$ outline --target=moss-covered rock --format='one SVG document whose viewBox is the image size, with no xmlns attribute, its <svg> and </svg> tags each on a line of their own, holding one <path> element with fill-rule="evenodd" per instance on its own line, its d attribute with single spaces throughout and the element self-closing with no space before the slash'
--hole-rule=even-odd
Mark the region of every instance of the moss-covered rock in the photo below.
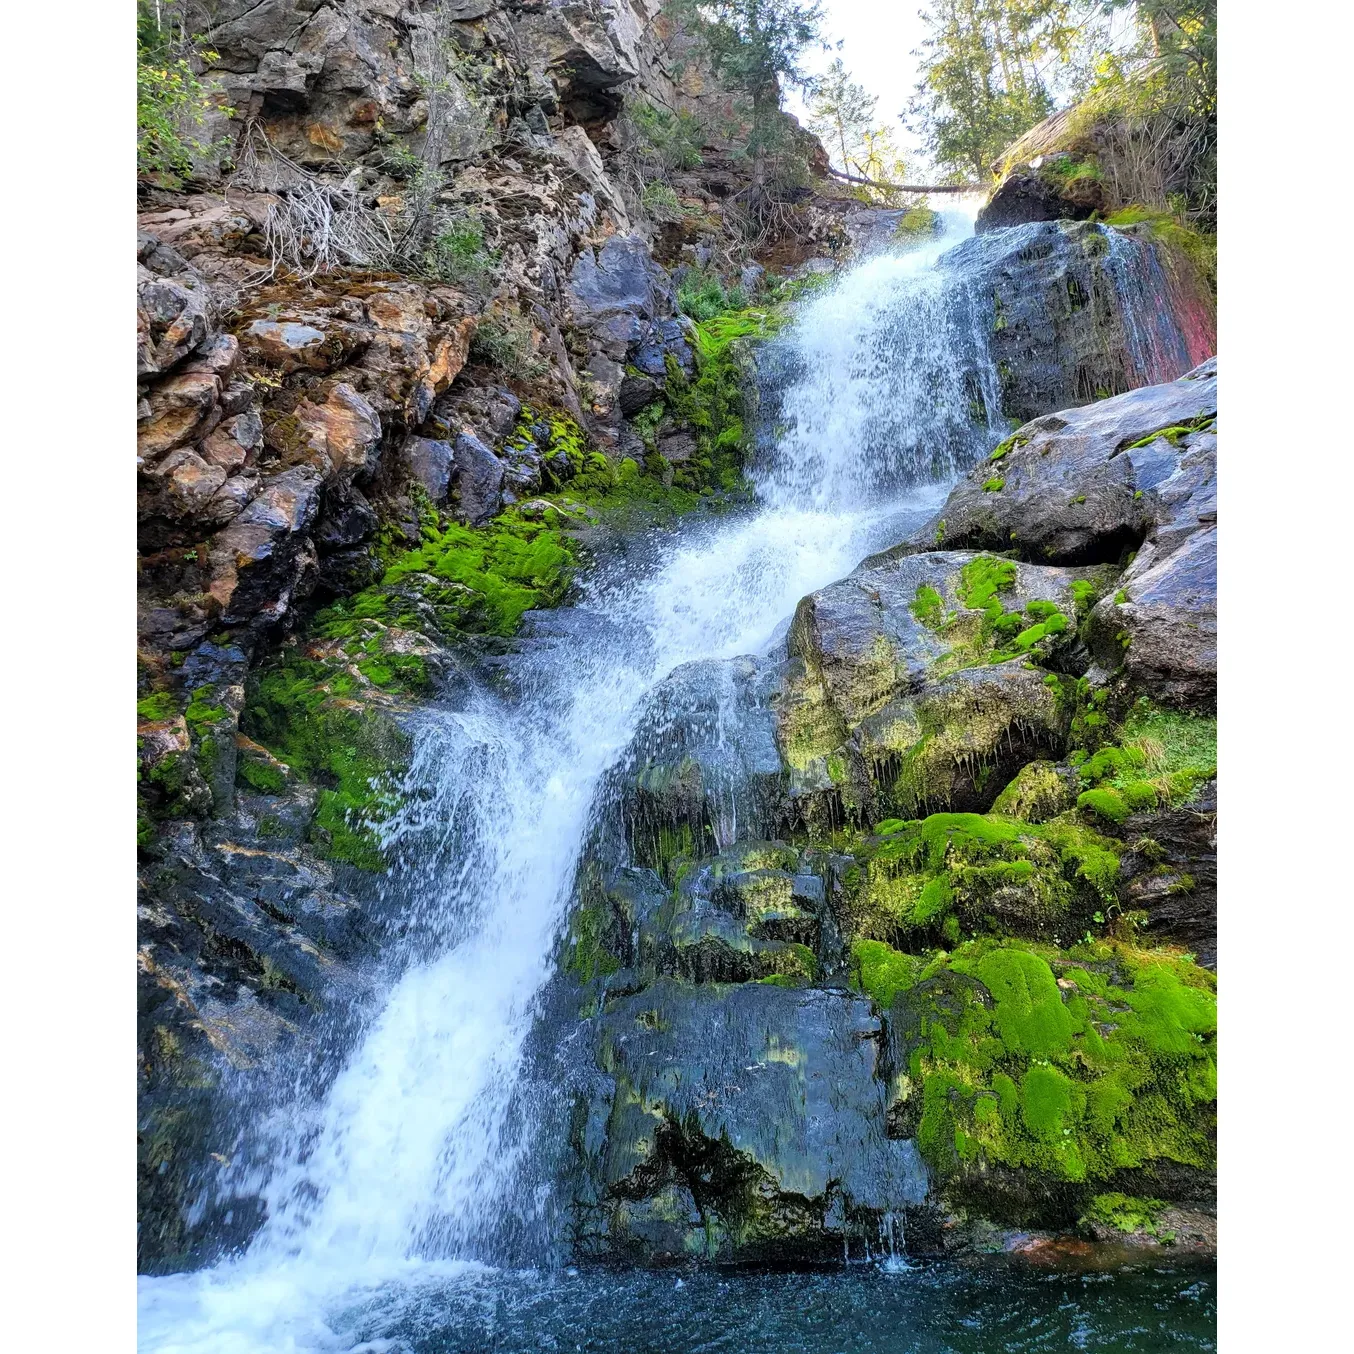
<svg viewBox="0 0 1354 1354">
<path fill-rule="evenodd" d="M 1039 759 L 1024 766 L 997 797 L 992 806 L 992 813 L 1033 823 L 1039 823 L 1059 815 L 1072 807 L 1080 788 L 1076 774 L 1072 769 Z"/>
<path fill-rule="evenodd" d="M 1164 1165 L 1209 1174 L 1215 1161 L 1216 1011 L 1213 976 L 1176 952 L 1141 950 L 1118 942 L 1089 942 L 1066 949 L 985 939 L 967 943 L 904 974 L 891 986 L 890 1029 L 896 1069 L 895 1095 L 907 1108 L 920 1150 L 952 1199 L 977 1201 L 1011 1221 L 1067 1222 L 1112 1182 Z M 878 979 L 878 959 L 868 971 Z"/>
<path fill-rule="evenodd" d="M 893 942 L 912 950 L 937 942 L 957 943 L 962 936 L 996 932 L 1055 940 L 1079 935 L 1117 901 L 1118 845 L 1068 815 L 1037 825 L 995 815 L 945 813 L 910 822 L 887 821 L 877 826 L 878 835 L 857 852 L 859 870 L 852 908 L 853 934 Z"/>
<path fill-rule="evenodd" d="M 1085 593 L 1104 586 L 1097 571 L 1040 568 L 993 556 L 932 552 L 869 560 L 851 577 L 805 598 L 797 609 L 788 640 L 790 663 L 776 696 L 777 740 L 790 772 L 792 799 L 801 818 L 812 827 L 943 809 L 984 810 L 1023 762 L 1066 746 L 1068 712 L 1057 677 L 1041 665 L 1076 669 L 1087 661 L 1077 642 L 1076 624 Z"/>
</svg>

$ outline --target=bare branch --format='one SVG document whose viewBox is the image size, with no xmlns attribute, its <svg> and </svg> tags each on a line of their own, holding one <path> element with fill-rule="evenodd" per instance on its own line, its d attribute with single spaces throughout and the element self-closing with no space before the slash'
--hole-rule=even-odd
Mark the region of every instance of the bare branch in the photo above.
<svg viewBox="0 0 1354 1354">
<path fill-rule="evenodd" d="M 846 173 L 829 165 L 828 172 L 834 177 L 844 181 L 891 191 L 919 194 L 936 193 L 963 193 L 986 192 L 986 186 L 977 184 L 942 185 L 911 185 L 882 182 Z"/>
</svg>

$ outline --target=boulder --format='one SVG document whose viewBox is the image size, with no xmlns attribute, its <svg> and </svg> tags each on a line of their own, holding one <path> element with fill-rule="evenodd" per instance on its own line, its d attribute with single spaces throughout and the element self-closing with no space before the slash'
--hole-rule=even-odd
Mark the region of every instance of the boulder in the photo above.
<svg viewBox="0 0 1354 1354">
<path fill-rule="evenodd" d="M 450 479 L 458 507 L 458 515 L 467 523 L 474 526 L 482 525 L 494 517 L 501 509 L 505 469 L 502 461 L 477 438 L 466 432 L 456 438 L 453 449 Z"/>
<path fill-rule="evenodd" d="M 1013 550 L 1026 559 L 1066 564 L 1115 563 L 1162 528 L 1176 541 L 1216 517 L 1216 360 L 1211 360 L 1175 382 L 1143 388 L 1077 408 L 1044 415 L 1024 425 L 952 491 L 936 520 L 914 536 L 916 546 L 939 543 L 950 549 Z"/>
<path fill-rule="evenodd" d="M 401 451 L 401 462 L 410 480 L 423 488 L 432 502 L 438 504 L 444 502 L 448 494 L 451 477 L 453 450 L 448 442 L 413 436 L 407 438 Z"/>
<path fill-rule="evenodd" d="M 1142 386 L 1177 379 L 1214 351 L 1211 329 L 1195 312 L 1194 300 L 1169 288 L 1157 242 L 1145 235 L 1089 222 L 1048 221 L 977 235 L 944 254 L 940 265 L 962 271 L 974 323 L 989 327 L 985 346 L 998 376 L 998 408 L 983 411 L 990 426 L 1009 418 L 1021 422 Z"/>
<path fill-rule="evenodd" d="M 771 836 L 784 813 L 784 769 L 775 744 L 773 719 L 768 700 L 775 667 L 750 658 L 698 661 L 678 667 L 652 694 L 629 748 L 612 776 L 613 793 L 635 861 L 663 872 L 677 855 L 705 856 L 740 842 Z"/>
<path fill-rule="evenodd" d="M 575 327 L 589 332 L 602 349 L 616 362 L 623 362 L 630 347 L 648 337 L 651 322 L 672 308 L 666 274 L 653 260 L 645 243 L 639 237 L 614 235 L 599 250 L 582 250 L 572 268 L 569 284 L 569 302 Z"/>
<path fill-rule="evenodd" d="M 303 369 L 324 372 L 340 364 L 356 345 L 346 327 L 334 327 L 328 330 L 297 321 L 277 321 L 261 319 L 251 323 L 241 337 L 245 349 L 254 360 L 264 362 L 287 374 Z"/>
<path fill-rule="evenodd" d="M 376 533 L 379 523 L 377 514 L 361 491 L 349 482 L 339 479 L 327 484 L 324 491 L 322 511 L 313 533 L 316 545 L 323 552 L 333 552 L 350 548 L 370 539 Z"/>
<path fill-rule="evenodd" d="M 585 1180 L 579 1189 L 580 1241 L 584 1253 L 648 1264 L 693 1259 L 762 1263 L 837 1261 L 854 1246 L 859 1255 L 880 1242 L 882 1221 L 925 1198 L 927 1176 L 912 1143 L 887 1136 L 885 1085 L 880 1075 L 880 1024 L 866 999 L 839 991 L 791 990 L 769 984 L 691 986 L 662 978 L 636 995 L 616 999 L 598 1023 L 598 1065 L 609 1069 L 608 1082 L 585 1108 Z"/>
<path fill-rule="evenodd" d="M 302 465 L 313 467 L 325 478 L 364 479 L 374 473 L 377 464 L 382 430 L 380 418 L 375 409 L 347 383 L 339 382 L 330 387 L 321 404 L 303 397 L 292 413 L 276 417 L 266 428 L 266 437 L 283 467 Z"/>
<path fill-rule="evenodd" d="M 943 551 L 867 560 L 854 574 L 801 600 L 788 635 L 789 664 L 774 697 L 777 743 L 789 769 L 791 801 L 798 815 L 827 825 L 844 812 L 874 821 L 887 816 L 912 817 L 941 810 L 983 811 L 1021 764 L 1063 746 L 1065 721 L 1047 671 L 1034 666 L 1033 659 L 1076 672 L 1090 662 L 1075 639 L 1079 594 L 1106 586 L 1098 571 L 1034 566 L 965 553 Z"/>
<path fill-rule="evenodd" d="M 157 277 L 143 267 L 138 284 L 138 378 L 147 378 L 167 373 L 203 344 L 211 328 L 209 293 L 204 283 L 192 276 L 173 278 Z"/>
<path fill-rule="evenodd" d="M 1217 670 L 1217 529 L 1208 526 L 1195 532 L 1173 552 L 1167 554 L 1154 544 L 1147 545 L 1121 580 L 1117 594 L 1098 603 L 1091 617 L 1091 644 L 1099 662 L 1108 669 L 1120 663 L 1131 690 L 1170 706 L 1208 711 L 1216 708 Z"/>
<path fill-rule="evenodd" d="M 977 216 L 975 230 L 980 233 L 995 229 L 1060 219 L 1083 220 L 1095 213 L 1105 213 L 1107 196 L 1103 182 L 1091 172 L 1077 176 L 1078 161 L 1066 152 L 1035 157 L 1035 163 L 1016 168 L 1004 177 Z"/>
</svg>

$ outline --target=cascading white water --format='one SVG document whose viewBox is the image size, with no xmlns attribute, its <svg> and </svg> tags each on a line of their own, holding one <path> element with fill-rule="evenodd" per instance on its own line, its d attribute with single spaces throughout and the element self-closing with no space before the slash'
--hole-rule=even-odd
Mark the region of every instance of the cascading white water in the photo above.
<svg viewBox="0 0 1354 1354">
<path fill-rule="evenodd" d="M 289 1129 L 279 1165 L 264 1190 L 269 1218 L 244 1257 L 203 1273 L 142 1281 L 142 1348 L 166 1353 L 344 1348 L 328 1314 L 385 1282 L 410 1283 L 478 1250 L 512 1181 L 518 1153 L 508 1114 L 539 992 L 548 979 L 598 781 L 625 750 L 653 687 L 681 663 L 761 651 L 803 595 L 839 577 L 939 504 L 942 480 L 989 448 L 998 434 L 975 416 L 967 392 L 979 382 L 981 408 L 996 410 L 996 378 L 962 288 L 947 287 L 933 265 L 972 225 L 956 216 L 945 234 L 922 250 L 867 259 L 803 309 L 781 343 L 793 376 L 781 399 L 781 428 L 754 472 L 763 508 L 753 516 L 705 523 L 682 534 L 640 571 L 603 570 L 588 587 L 567 640 L 546 647 L 529 670 L 530 699 L 515 701 L 479 691 L 462 711 L 430 710 L 419 728 L 406 812 L 391 828 L 393 842 L 422 861 L 422 955 L 402 973 L 321 1103 Z"/>
</svg>

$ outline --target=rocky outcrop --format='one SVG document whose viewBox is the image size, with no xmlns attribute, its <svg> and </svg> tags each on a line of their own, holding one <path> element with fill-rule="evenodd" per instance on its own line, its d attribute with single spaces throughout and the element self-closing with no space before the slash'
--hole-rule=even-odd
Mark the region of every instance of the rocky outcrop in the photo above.
<svg viewBox="0 0 1354 1354">
<path fill-rule="evenodd" d="M 1010 550 L 1022 558 L 1063 563 L 1127 563 L 1114 592 L 1097 603 L 1089 619 L 1087 641 L 1103 667 L 1122 666 L 1133 689 L 1170 705 L 1209 708 L 1216 691 L 1217 361 L 1211 360 L 1172 384 L 1138 390 L 1079 409 L 1041 417 L 1023 426 L 952 493 L 935 528 L 935 539 L 947 545 Z M 930 528 L 918 535 L 917 545 L 925 543 Z"/>
</svg>

